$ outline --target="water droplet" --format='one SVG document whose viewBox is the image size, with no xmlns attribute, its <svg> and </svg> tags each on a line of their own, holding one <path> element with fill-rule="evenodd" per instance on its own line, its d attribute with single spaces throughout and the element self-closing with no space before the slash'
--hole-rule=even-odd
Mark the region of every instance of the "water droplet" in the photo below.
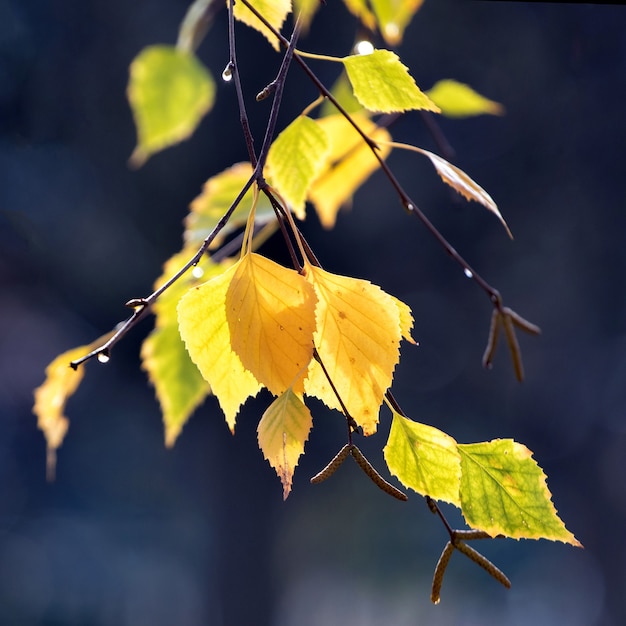
<svg viewBox="0 0 626 626">
<path fill-rule="evenodd" d="M 473 278 L 473 273 L 467 268 L 465 268 L 464 271 L 465 276 L 468 278 Z"/>
<path fill-rule="evenodd" d="M 406 206 L 406 210 L 410 212 L 413 212 L 415 210 L 415 206 L 413 204 L 409 203 Z"/>
<path fill-rule="evenodd" d="M 97 359 L 101 364 L 105 364 L 109 362 L 110 358 L 110 356 L 108 350 L 103 350 L 97 354 Z"/>
<path fill-rule="evenodd" d="M 361 40 L 355 44 L 354 49 L 355 54 L 360 55 L 364 55 L 371 54 L 374 50 L 374 46 L 370 41 L 366 40 Z"/>
<path fill-rule="evenodd" d="M 230 82 L 232 79 L 232 75 L 233 65 L 230 61 L 226 66 L 222 73 L 222 79 L 226 82 Z"/>
<path fill-rule="evenodd" d="M 200 267 L 199 266 L 195 266 L 192 271 L 192 276 L 197 279 L 198 279 L 202 278 L 204 274 L 204 270 Z"/>
<path fill-rule="evenodd" d="M 386 38 L 394 40 L 398 38 L 400 34 L 399 28 L 396 23 L 391 22 L 386 24 L 384 28 Z"/>
</svg>

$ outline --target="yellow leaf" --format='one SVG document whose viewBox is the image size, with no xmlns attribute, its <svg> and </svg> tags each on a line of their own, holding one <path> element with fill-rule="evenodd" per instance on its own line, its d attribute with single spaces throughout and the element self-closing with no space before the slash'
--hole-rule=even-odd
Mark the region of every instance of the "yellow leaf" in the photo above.
<svg viewBox="0 0 626 626">
<path fill-rule="evenodd" d="M 46 367 L 45 373 L 46 377 L 44 383 L 34 391 L 34 400 L 33 413 L 37 416 L 39 429 L 43 431 L 47 444 L 48 451 L 47 466 L 47 474 L 49 478 L 54 476 L 56 461 L 56 450 L 61 446 L 69 426 L 69 421 L 64 414 L 66 402 L 77 390 L 84 376 L 84 368 L 81 364 L 75 370 L 70 367 L 70 362 L 82 357 L 106 342 L 110 337 L 112 333 L 108 333 L 90 344 L 74 348 L 59 355 Z"/>
<path fill-rule="evenodd" d="M 362 23 L 370 30 L 374 30 L 376 23 L 376 18 L 369 8 L 369 4 L 367 0 L 344 0 L 344 3 L 351 13 L 361 20 Z"/>
<path fill-rule="evenodd" d="M 468 200 L 472 200 L 481 204 L 497 216 L 504 227 L 509 237 L 513 238 L 512 234 L 507 224 L 501 214 L 496 204 L 488 193 L 477 183 L 461 169 L 453 165 L 441 157 L 429 151 L 419 148 L 413 148 L 428 157 L 443 181 L 454 189 Z"/>
<path fill-rule="evenodd" d="M 400 319 L 401 334 L 404 339 L 410 343 L 417 345 L 417 343 L 411 335 L 411 329 L 413 328 L 414 320 L 411 309 L 408 305 L 397 298 L 391 296 L 399 311 Z"/>
<path fill-rule="evenodd" d="M 293 475 L 299 458 L 304 452 L 304 446 L 312 426 L 312 418 L 308 409 L 300 397 L 290 388 L 277 398 L 273 402 L 264 413 L 257 429 L 259 446 L 263 453 L 264 457 L 276 471 L 283 485 L 283 496 L 285 500 L 291 491 Z"/>
<path fill-rule="evenodd" d="M 178 314 L 179 330 L 191 358 L 210 385 L 220 404 L 231 432 L 234 432 L 236 416 L 240 407 L 248 397 L 256 395 L 262 386 L 253 375 L 245 369 L 239 357 L 231 348 L 231 336 L 226 316 L 226 295 L 239 264 L 235 264 L 222 274 L 203 284 L 192 288 L 183 296 L 178 305 Z"/>
<path fill-rule="evenodd" d="M 250 0 L 250 4 L 273 26 L 275 30 L 280 31 L 286 17 L 291 11 L 291 0 Z M 275 50 L 279 50 L 280 45 L 279 40 L 270 33 L 265 25 L 241 2 L 235 2 L 234 9 L 234 16 L 239 20 L 263 34 L 273 46 Z"/>
<path fill-rule="evenodd" d="M 351 415 L 367 435 L 373 434 L 377 427 L 379 410 L 384 394 L 391 384 L 395 367 L 399 359 L 399 347 L 401 336 L 400 312 L 394 298 L 375 285 L 363 280 L 332 274 L 319 268 L 306 265 L 306 276 L 313 286 L 317 295 L 315 344 L 321 359 L 343 402 Z M 305 392 L 320 399 L 330 407 L 340 410 L 340 405 L 321 367 L 316 361 L 312 360 L 305 386 Z"/>
<path fill-rule="evenodd" d="M 402 41 L 402 37 L 405 29 L 414 15 L 423 3 L 423 0 L 371 0 L 371 4 L 377 19 L 379 29 L 383 37 L 388 44 L 392 46 L 398 46 Z"/>
<path fill-rule="evenodd" d="M 320 3 L 319 0 L 294 0 L 293 4 L 294 14 L 298 15 L 303 33 L 307 32 L 315 14 L 320 7 Z"/>
<path fill-rule="evenodd" d="M 239 262 L 226 296 L 226 312 L 233 350 L 238 354 L 244 366 L 275 395 L 280 395 L 291 386 L 298 395 L 303 389 L 303 380 L 313 352 L 313 333 L 315 326 L 315 294 L 310 284 L 299 274 L 255 253 L 249 253 Z"/>
<path fill-rule="evenodd" d="M 311 118 L 304 116 L 299 116 L 286 128 L 279 135 L 270 148 L 267 160 L 268 177 L 299 219 L 305 219 L 305 199 L 311 183 L 324 167 L 330 147 L 330 142 L 323 127 L 315 123 Z"/>
<path fill-rule="evenodd" d="M 331 142 L 330 152 L 327 158 L 327 167 L 313 183 L 309 190 L 309 198 L 314 205 L 322 225 L 326 228 L 333 228 L 339 208 L 348 202 L 354 193 L 380 165 L 378 161 L 361 137 L 342 115 L 332 115 L 316 121 L 325 131 Z M 353 118 L 362 130 L 374 141 L 388 142 L 392 139 L 386 130 L 378 127 L 364 115 L 354 114 Z M 392 148 L 382 144 L 378 153 L 384 160 Z"/>
<path fill-rule="evenodd" d="M 445 79 L 437 82 L 427 93 L 431 100 L 438 105 L 443 115 L 453 118 L 460 118 L 484 114 L 499 115 L 504 115 L 504 107 L 499 103 L 482 96 L 469 86 L 451 79 Z"/>
</svg>

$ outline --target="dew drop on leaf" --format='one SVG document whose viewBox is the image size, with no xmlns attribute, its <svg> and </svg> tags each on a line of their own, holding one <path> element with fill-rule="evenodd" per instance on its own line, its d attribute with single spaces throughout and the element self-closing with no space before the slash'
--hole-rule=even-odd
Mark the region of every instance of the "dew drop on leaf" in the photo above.
<svg viewBox="0 0 626 626">
<path fill-rule="evenodd" d="M 467 268 L 465 268 L 464 271 L 465 276 L 468 278 L 473 278 L 473 273 Z"/>
<path fill-rule="evenodd" d="M 230 82 L 232 79 L 232 69 L 233 67 L 231 62 L 229 62 L 226 66 L 222 73 L 222 79 L 226 82 Z"/>
</svg>

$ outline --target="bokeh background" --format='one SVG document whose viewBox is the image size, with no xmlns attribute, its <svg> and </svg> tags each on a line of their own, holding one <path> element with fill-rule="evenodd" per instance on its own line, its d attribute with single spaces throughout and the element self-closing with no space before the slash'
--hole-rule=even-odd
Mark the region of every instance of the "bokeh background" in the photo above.
<svg viewBox="0 0 626 626">
<path fill-rule="evenodd" d="M 405 347 L 393 391 L 412 418 L 440 427 L 464 443 L 510 436 L 530 447 L 548 475 L 557 509 L 586 550 L 543 541 L 495 541 L 481 546 L 514 582 L 509 592 L 460 555 L 452 557 L 439 607 L 429 604 L 430 577 L 447 536 L 419 497 L 404 506 L 383 495 L 349 462 L 328 482 L 314 488 L 307 481 L 344 443 L 342 418 L 314 404 L 315 426 L 286 504 L 277 478 L 256 447 L 255 427 L 269 397 L 248 403 L 232 438 L 213 398 L 188 422 L 174 450 L 165 450 L 158 406 L 139 366 L 138 349 L 151 324 L 146 323 L 117 347 L 108 366 L 89 363 L 85 382 L 67 407 L 72 426 L 59 455 L 56 483 L 45 481 L 45 444 L 31 412 L 33 388 L 42 383 L 45 366 L 61 351 L 93 340 L 126 316 L 125 300 L 147 294 L 163 260 L 180 248 L 183 215 L 207 178 L 245 156 L 232 85 L 219 83 L 217 106 L 190 141 L 155 156 L 138 172 L 126 167 L 136 137 L 125 95 L 129 61 L 147 44 L 174 43 L 186 0 L 55 0 L 0 0 L 0 623 L 12 626 L 181 626 L 522 625 L 615 626 L 626 622 L 626 286 L 626 119 L 626 6 L 494 1 L 428 0 L 407 32 L 401 55 L 423 89 L 448 76 L 466 82 L 506 106 L 506 117 L 438 121 L 460 164 L 495 197 L 516 238 L 511 243 L 495 218 L 479 206 L 455 199 L 424 158 L 393 153 L 389 163 L 416 202 L 475 268 L 503 293 L 506 302 L 544 329 L 541 338 L 521 337 L 528 379 L 519 385 L 503 348 L 489 373 L 479 366 L 492 310 L 486 297 L 441 250 L 419 222 L 406 216 L 382 175 L 374 176 L 331 232 L 323 232 L 312 212 L 303 226 L 326 268 L 368 279 L 412 305 L 419 348 Z M 240 62 L 258 143 L 270 105 L 252 99 L 274 76 L 279 59 L 257 34 L 239 28 Z M 322 9 L 304 49 L 342 55 L 349 53 L 357 29 L 336 0 Z M 221 13 L 198 54 L 218 77 L 227 61 L 226 15 Z M 438 149 L 419 114 L 411 114 L 393 127 L 394 136 L 432 150 Z M 289 76 L 283 123 L 316 95 L 294 67 Z M 380 433 L 361 446 L 379 469 L 390 420 L 383 412 Z M 338 68 L 320 64 L 320 77 L 331 84 Z M 266 253 L 284 254 L 277 238 Z"/>
</svg>

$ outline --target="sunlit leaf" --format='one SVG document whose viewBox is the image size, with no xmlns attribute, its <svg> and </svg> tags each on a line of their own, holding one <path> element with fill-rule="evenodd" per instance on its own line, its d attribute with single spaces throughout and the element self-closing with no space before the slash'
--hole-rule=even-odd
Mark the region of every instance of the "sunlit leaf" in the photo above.
<svg viewBox="0 0 626 626">
<path fill-rule="evenodd" d="M 179 28 L 177 44 L 177 48 L 182 51 L 192 53 L 196 50 L 208 30 L 213 17 L 216 11 L 216 6 L 219 0 L 195 0 L 188 8 Z"/>
<path fill-rule="evenodd" d="M 194 55 L 182 52 L 171 46 L 159 45 L 145 48 L 131 63 L 128 90 L 128 98 L 134 115 L 138 139 L 137 146 L 131 156 L 131 164 L 137 167 L 141 166 L 152 154 L 189 137 L 194 131 L 202 118 L 214 104 L 215 86 L 213 79 L 207 70 Z"/>
<path fill-rule="evenodd" d="M 529 449 L 510 439 L 497 439 L 489 442 L 457 445 L 461 456 L 462 475 L 460 492 L 463 515 L 470 526 L 483 530 L 493 536 L 500 534 L 514 538 L 557 540 L 577 546 L 581 545 L 559 519 L 546 483 L 546 476 L 534 460 Z"/>
<path fill-rule="evenodd" d="M 250 4 L 262 15 L 275 30 L 280 31 L 284 21 L 287 16 L 291 11 L 291 0 L 250 0 Z M 280 46 L 279 41 L 255 15 L 241 2 L 235 2 L 234 7 L 234 12 L 235 18 L 262 33 L 277 51 Z"/>
<path fill-rule="evenodd" d="M 461 506 L 459 491 L 461 477 L 461 461 L 455 440 L 445 433 L 433 427 L 413 421 L 393 411 L 393 419 L 388 441 L 384 449 L 384 456 L 391 473 L 398 478 L 403 485 L 413 489 L 420 494 Z"/>
<path fill-rule="evenodd" d="M 293 6 L 294 14 L 299 16 L 302 32 L 306 33 L 308 30 L 315 14 L 322 5 L 319 0 L 293 0 Z"/>
<path fill-rule="evenodd" d="M 393 298 L 377 286 L 363 280 L 332 274 L 320 268 L 306 265 L 306 278 L 313 284 L 318 300 L 315 314 L 317 325 L 313 340 L 321 359 L 341 398 L 351 415 L 367 435 L 373 434 L 377 427 L 379 409 L 385 392 L 391 384 L 394 369 L 399 359 L 399 346 L 401 337 L 400 314 Z M 312 360 L 305 386 L 306 393 L 320 399 L 331 408 L 340 409 L 340 405 L 320 365 Z"/>
<path fill-rule="evenodd" d="M 252 174 L 252 168 L 249 162 L 242 162 L 234 165 L 207 180 L 203 187 L 202 193 L 193 200 L 190 206 L 191 211 L 185 221 L 185 230 L 184 237 L 187 244 L 200 244 L 212 231 L 230 207 Z M 226 236 L 246 223 L 248 215 L 253 203 L 253 191 L 251 187 L 231 216 L 229 221 L 213 242 L 211 248 L 218 246 Z M 264 224 L 276 218 L 271 205 L 264 194 L 259 194 L 255 215 L 256 224 Z"/>
<path fill-rule="evenodd" d="M 315 328 L 315 292 L 303 276 L 255 253 L 251 253 L 244 256 L 238 264 L 226 296 L 226 312 L 233 350 L 238 354 L 244 366 L 275 395 L 280 395 L 290 387 L 299 395 L 303 390 L 303 379 L 313 352 L 313 332 Z"/>
<path fill-rule="evenodd" d="M 183 296 L 178 305 L 179 330 L 191 358 L 210 385 L 224 413 L 230 430 L 234 432 L 236 416 L 241 406 L 246 399 L 257 394 L 261 387 L 254 375 L 245 369 L 239 357 L 231 348 L 231 336 L 226 316 L 226 295 L 239 264 L 235 264 L 220 275 L 207 282 L 192 288 Z"/>
<path fill-rule="evenodd" d="M 223 272 L 226 266 L 213 264 L 205 255 L 193 272 L 188 272 L 164 292 L 156 302 L 152 310 L 155 315 L 155 328 L 143 342 L 141 350 L 142 368 L 146 371 L 153 386 L 162 411 L 165 433 L 165 442 L 168 447 L 174 444 L 184 425 L 194 411 L 210 392 L 210 387 L 192 361 L 181 338 L 178 326 L 177 306 L 180 299 L 189 288 L 200 281 L 195 276 L 202 272 L 204 280 Z M 186 249 L 173 256 L 165 263 L 163 273 L 155 283 L 155 290 L 176 273 L 194 254 L 195 250 Z"/>
<path fill-rule="evenodd" d="M 443 181 L 468 200 L 472 200 L 481 204 L 497 216 L 504 227 L 508 235 L 513 238 L 510 230 L 494 201 L 488 193 L 462 170 L 439 156 L 426 150 L 418 148 L 413 148 L 428 157 Z"/>
<path fill-rule="evenodd" d="M 108 333 L 90 344 L 74 348 L 59 355 L 46 367 L 44 383 L 34 390 L 34 400 L 33 413 L 36 415 L 39 429 L 43 431 L 47 444 L 48 451 L 47 462 L 47 474 L 50 479 L 54 476 L 56 461 L 56 450 L 61 446 L 69 426 L 69 421 L 64 414 L 66 404 L 68 400 L 77 390 L 84 376 L 84 365 L 79 365 L 76 369 L 70 368 L 70 362 L 79 359 L 105 343 L 110 337 L 112 333 Z"/>
<path fill-rule="evenodd" d="M 326 168 L 313 183 L 309 191 L 309 199 L 314 205 L 322 225 L 326 228 L 333 228 L 340 207 L 349 202 L 355 192 L 380 165 L 378 161 L 361 137 L 342 115 L 332 115 L 316 121 L 325 131 L 331 142 L 331 147 Z M 386 130 L 378 127 L 364 115 L 354 114 L 353 118 L 359 126 L 372 140 L 382 142 L 377 154 L 384 160 L 391 150 L 384 142 L 388 142 L 392 139 Z"/>
<path fill-rule="evenodd" d="M 499 103 L 491 100 L 478 93 L 469 86 L 451 79 L 445 79 L 437 82 L 431 89 L 426 92 L 429 98 L 440 108 L 443 115 L 454 118 L 460 118 L 474 116 L 483 114 L 500 115 L 504 114 L 504 107 Z"/>
<path fill-rule="evenodd" d="M 414 109 L 423 109 L 438 112 L 438 108 L 417 86 L 406 68 L 395 53 L 387 50 L 374 50 L 371 54 L 351 55 L 342 59 L 357 99 L 364 107 L 372 111 L 385 113 L 398 112 Z"/>
<path fill-rule="evenodd" d="M 355 98 L 351 84 L 345 71 L 343 71 L 332 87 L 331 93 L 346 112 L 351 114 L 364 110 L 359 101 Z M 338 114 L 338 111 L 334 104 L 326 98 L 321 108 L 320 116 L 324 117 Z"/>
<path fill-rule="evenodd" d="M 371 0 L 371 5 L 375 14 L 379 29 L 388 45 L 395 46 L 399 45 L 402 41 L 404 30 L 423 3 L 423 0 Z"/>
<path fill-rule="evenodd" d="M 411 309 L 408 305 L 397 298 L 391 296 L 398 309 L 400 315 L 401 337 L 412 344 L 417 345 L 417 343 L 411 335 L 411 329 L 413 328 L 414 320 Z"/>
<path fill-rule="evenodd" d="M 369 30 L 373 30 L 376 25 L 376 18 L 370 9 L 368 0 L 344 0 L 345 5 L 351 13 L 361 20 L 361 21 Z"/>
<path fill-rule="evenodd" d="M 300 456 L 304 453 L 304 446 L 312 426 L 312 416 L 301 398 L 289 388 L 284 393 L 275 399 L 265 412 L 258 426 L 258 442 L 265 458 L 275 470 L 283 485 L 283 496 L 285 500 L 291 491 L 293 475 Z"/>
<path fill-rule="evenodd" d="M 324 128 L 311 119 L 305 116 L 299 116 L 285 129 L 280 133 L 270 148 L 267 161 L 268 177 L 300 220 L 305 218 L 305 199 L 311 182 L 319 175 L 325 164 L 327 156 L 330 150 L 330 141 Z"/>
</svg>

